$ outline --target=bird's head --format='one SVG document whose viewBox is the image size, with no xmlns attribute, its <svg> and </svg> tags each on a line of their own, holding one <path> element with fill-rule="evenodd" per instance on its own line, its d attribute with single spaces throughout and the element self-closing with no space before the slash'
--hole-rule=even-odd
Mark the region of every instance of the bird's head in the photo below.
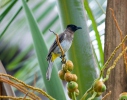
<svg viewBox="0 0 127 100">
<path fill-rule="evenodd" d="M 77 27 L 76 25 L 71 24 L 66 26 L 68 27 L 65 29 L 68 29 L 74 32 L 79 29 L 83 29 L 81 27 Z"/>
</svg>

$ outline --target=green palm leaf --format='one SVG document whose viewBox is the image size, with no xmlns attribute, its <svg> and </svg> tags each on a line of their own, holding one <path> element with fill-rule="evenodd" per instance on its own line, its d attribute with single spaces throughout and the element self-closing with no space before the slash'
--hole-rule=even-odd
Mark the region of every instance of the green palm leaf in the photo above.
<svg viewBox="0 0 127 100">
<path fill-rule="evenodd" d="M 93 81 L 97 76 L 96 71 L 96 67 L 97 69 L 96 63 L 94 58 L 91 44 L 90 39 L 88 32 L 88 29 L 86 23 L 86 17 L 83 11 L 84 11 L 82 4 L 82 0 L 68 1 L 69 0 L 60 1 L 58 0 L 59 10 L 62 23 L 64 29 L 68 24 L 74 24 L 78 26 L 82 27 L 82 29 L 76 32 L 75 35 L 71 49 L 70 49 L 68 54 L 70 59 L 73 61 L 75 67 L 74 68 L 74 72 L 78 77 L 78 81 L 77 81 L 79 86 L 80 96 L 79 94 L 78 98 L 82 98 L 81 97 L 85 92 L 91 85 Z M 65 6 L 66 5 L 68 6 Z"/>
<path fill-rule="evenodd" d="M 41 35 L 40 31 L 34 18 L 32 14 L 25 1 L 23 0 L 22 1 L 23 5 L 26 15 L 29 25 L 29 27 L 30 27 L 33 40 L 34 45 L 36 52 L 36 53 L 38 60 L 39 64 L 42 74 L 43 78 L 46 88 L 47 91 L 50 95 L 59 100 L 62 98 L 65 99 L 65 96 L 63 90 L 62 85 L 58 77 L 56 69 L 54 68 L 52 73 L 52 77 L 50 81 L 50 82 L 46 80 L 46 74 L 45 74 L 47 69 L 48 63 L 47 65 L 46 57 L 48 53 L 46 45 L 44 40 L 42 36 Z M 56 91 L 58 92 L 53 92 Z M 52 91 L 53 90 L 55 91 Z"/>
</svg>

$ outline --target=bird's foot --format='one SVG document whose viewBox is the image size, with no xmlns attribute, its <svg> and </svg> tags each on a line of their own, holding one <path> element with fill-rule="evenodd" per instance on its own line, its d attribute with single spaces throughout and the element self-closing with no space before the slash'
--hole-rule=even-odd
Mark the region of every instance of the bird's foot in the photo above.
<svg viewBox="0 0 127 100">
<path fill-rule="evenodd" d="M 61 61 L 63 65 L 64 64 L 66 63 L 66 58 L 63 62 L 63 60 Z"/>
<path fill-rule="evenodd" d="M 63 65 L 64 64 L 66 63 L 65 55 L 66 54 L 62 55 L 59 57 L 63 60 L 61 61 Z"/>
<path fill-rule="evenodd" d="M 64 55 L 61 55 L 60 57 L 61 59 L 65 57 L 65 53 Z"/>
</svg>

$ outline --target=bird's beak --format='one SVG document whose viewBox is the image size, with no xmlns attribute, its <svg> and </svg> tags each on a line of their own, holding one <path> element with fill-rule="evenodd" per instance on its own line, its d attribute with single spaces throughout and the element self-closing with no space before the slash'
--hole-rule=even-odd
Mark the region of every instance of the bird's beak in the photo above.
<svg viewBox="0 0 127 100">
<path fill-rule="evenodd" d="M 77 31 L 79 29 L 83 29 L 81 27 L 77 27 Z"/>
</svg>

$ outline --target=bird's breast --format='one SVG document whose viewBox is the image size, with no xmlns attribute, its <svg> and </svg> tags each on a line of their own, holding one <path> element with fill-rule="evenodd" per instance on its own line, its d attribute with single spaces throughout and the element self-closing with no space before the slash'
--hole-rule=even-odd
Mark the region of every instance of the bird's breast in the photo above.
<svg viewBox="0 0 127 100">
<path fill-rule="evenodd" d="M 63 41 L 62 41 L 61 45 L 64 51 L 67 52 L 65 51 L 69 50 L 70 46 L 71 46 L 72 42 L 65 40 Z"/>
<path fill-rule="evenodd" d="M 68 51 L 72 43 L 72 42 L 67 40 L 63 40 L 61 43 L 62 49 L 63 47 L 64 52 Z M 61 53 L 61 51 L 58 46 L 57 47 L 54 52 L 57 53 Z"/>
</svg>

